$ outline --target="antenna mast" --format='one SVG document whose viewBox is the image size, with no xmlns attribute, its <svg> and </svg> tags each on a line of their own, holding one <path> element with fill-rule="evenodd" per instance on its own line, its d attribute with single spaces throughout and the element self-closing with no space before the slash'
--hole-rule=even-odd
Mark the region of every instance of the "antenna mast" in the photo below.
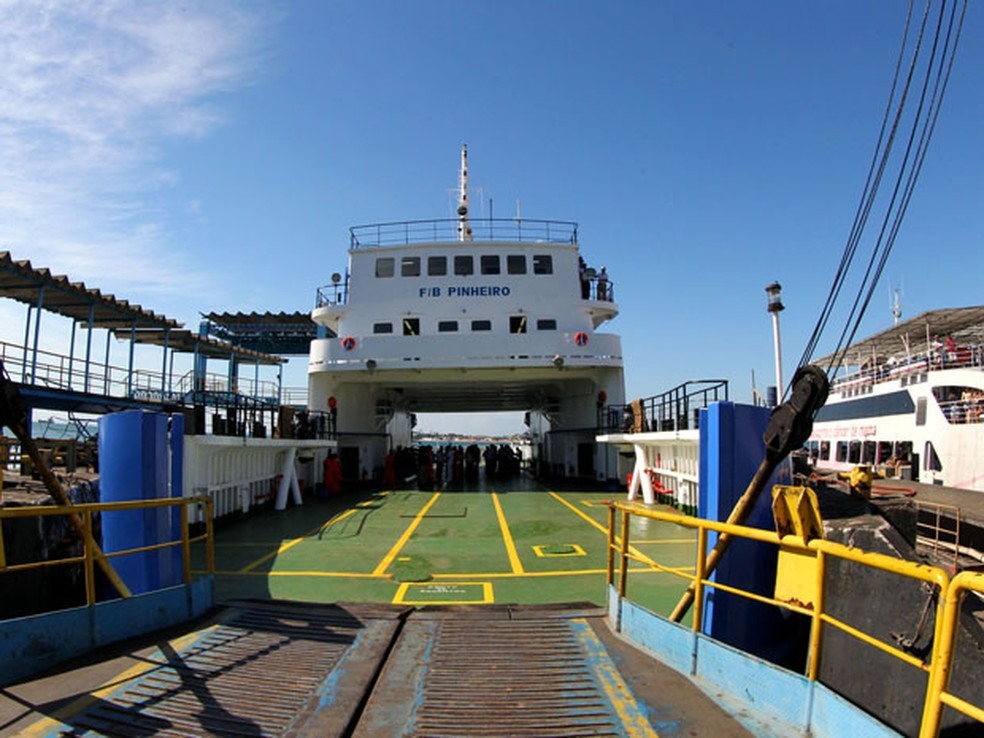
<svg viewBox="0 0 984 738">
<path fill-rule="evenodd" d="M 461 162 L 459 180 L 459 201 L 457 210 L 458 220 L 458 233 L 459 241 L 472 241 L 472 230 L 469 224 L 468 185 L 467 150 L 467 145 L 463 144 L 461 150 Z"/>
</svg>

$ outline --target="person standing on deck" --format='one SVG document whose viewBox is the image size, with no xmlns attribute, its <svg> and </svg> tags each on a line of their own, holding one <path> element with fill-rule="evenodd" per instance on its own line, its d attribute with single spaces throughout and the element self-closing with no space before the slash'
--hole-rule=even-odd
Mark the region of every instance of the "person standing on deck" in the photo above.
<svg viewBox="0 0 984 738">
<path fill-rule="evenodd" d="M 598 300 L 607 300 L 608 288 L 608 277 L 606 267 L 603 265 L 597 277 L 597 294 L 596 296 Z"/>
</svg>

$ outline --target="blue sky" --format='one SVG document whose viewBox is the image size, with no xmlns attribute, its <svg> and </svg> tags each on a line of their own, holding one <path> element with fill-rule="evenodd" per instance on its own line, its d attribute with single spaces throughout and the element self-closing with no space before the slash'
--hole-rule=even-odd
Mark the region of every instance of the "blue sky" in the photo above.
<svg viewBox="0 0 984 738">
<path fill-rule="evenodd" d="M 345 266 L 349 225 L 449 216 L 461 143 L 468 143 L 474 202 L 497 215 L 554 219 L 579 221 L 582 252 L 590 264 L 608 266 L 622 314 L 606 329 L 622 334 L 628 397 L 651 395 L 693 378 L 728 378 L 734 400 L 750 401 L 753 370 L 760 389 L 773 382 L 772 334 L 763 287 L 777 279 L 784 287 L 782 330 L 785 364 L 794 366 L 815 324 L 851 226 L 884 112 L 907 11 L 906 2 L 583 2 L 571 0 L 142 3 L 126 2 L 14 2 L 0 4 L 0 249 L 197 327 L 200 311 L 310 310 L 317 288 Z M 951 82 L 919 182 L 861 336 L 888 326 L 891 288 L 900 286 L 905 317 L 933 308 L 981 304 L 984 122 L 984 21 L 973 5 L 967 15 Z M 0 300 L 0 339 L 17 343 L 23 338 L 23 306 Z M 463 421 L 428 419 L 427 427 L 452 430 Z M 49 320 L 45 334 L 58 345 L 59 327 Z M 513 416 L 494 430 L 522 430 Z M 860 248 L 872 248 L 877 218 Z M 303 361 L 288 378 L 303 384 Z"/>
</svg>

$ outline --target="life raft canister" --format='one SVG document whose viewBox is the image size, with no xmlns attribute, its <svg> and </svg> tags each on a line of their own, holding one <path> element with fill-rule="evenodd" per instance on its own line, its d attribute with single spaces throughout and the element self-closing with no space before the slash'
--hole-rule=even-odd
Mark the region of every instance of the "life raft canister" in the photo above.
<svg viewBox="0 0 984 738">
<path fill-rule="evenodd" d="M 574 337 L 575 343 L 579 346 L 585 346 L 588 341 L 588 335 L 584 332 L 577 332 Z"/>
<path fill-rule="evenodd" d="M 344 349 L 348 351 L 352 350 L 355 346 L 356 342 L 353 337 L 348 336 L 341 339 L 341 344 Z"/>
</svg>

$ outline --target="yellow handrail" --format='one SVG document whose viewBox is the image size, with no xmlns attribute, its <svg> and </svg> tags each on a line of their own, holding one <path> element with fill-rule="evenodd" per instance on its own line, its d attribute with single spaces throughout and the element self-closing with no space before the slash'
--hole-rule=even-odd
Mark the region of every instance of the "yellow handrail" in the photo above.
<svg viewBox="0 0 984 738">
<path fill-rule="evenodd" d="M 86 603 L 92 606 L 97 600 L 95 581 L 95 563 L 97 558 L 109 559 L 139 553 L 181 546 L 182 555 L 183 583 L 191 583 L 191 543 L 204 542 L 206 551 L 206 572 L 211 575 L 215 572 L 214 551 L 214 532 L 212 522 L 212 499 L 206 496 L 100 503 L 84 503 L 67 506 L 54 505 L 14 507 L 0 507 L 0 573 L 44 568 L 82 563 L 85 577 Z M 35 561 L 18 564 L 8 564 L 3 539 L 3 520 L 36 517 L 64 516 L 79 515 L 87 534 L 82 537 L 83 555 L 50 560 Z M 93 534 L 93 513 L 149 509 L 180 506 L 180 538 L 155 544 L 131 548 L 108 553 L 97 550 Z M 188 506 L 201 504 L 205 506 L 205 534 L 191 537 L 188 516 Z"/>
<path fill-rule="evenodd" d="M 928 673 L 927 688 L 920 733 L 921 738 L 933 738 L 938 735 L 943 704 L 984 723 L 984 708 L 966 701 L 947 691 L 959 624 L 960 603 L 968 590 L 984 594 L 984 574 L 965 572 L 953 578 L 943 569 L 861 550 L 821 539 L 805 541 L 801 537 L 789 535 L 780 537 L 776 532 L 691 517 L 674 511 L 643 508 L 630 503 L 612 502 L 609 510 L 608 585 L 615 585 L 615 555 L 620 559 L 618 589 L 619 596 L 624 597 L 627 589 L 628 559 L 648 564 L 650 569 L 670 573 L 690 581 L 694 591 L 694 613 L 692 629 L 699 633 L 702 619 L 703 590 L 709 587 L 804 614 L 812 618 L 806 674 L 811 681 L 818 678 L 824 626 L 833 627 L 904 662 Z M 826 612 L 825 572 L 829 559 L 841 559 L 927 583 L 935 590 L 937 601 L 934 636 L 931 651 L 924 660 L 856 628 Z M 812 607 L 751 592 L 706 578 L 707 536 L 711 532 L 758 541 L 798 553 L 816 556 L 816 591 Z M 696 560 L 693 575 L 677 565 L 671 567 L 644 561 L 629 551 L 630 519 L 632 515 L 668 522 L 697 532 Z M 620 538 L 615 537 L 616 511 L 621 512 Z"/>
</svg>

